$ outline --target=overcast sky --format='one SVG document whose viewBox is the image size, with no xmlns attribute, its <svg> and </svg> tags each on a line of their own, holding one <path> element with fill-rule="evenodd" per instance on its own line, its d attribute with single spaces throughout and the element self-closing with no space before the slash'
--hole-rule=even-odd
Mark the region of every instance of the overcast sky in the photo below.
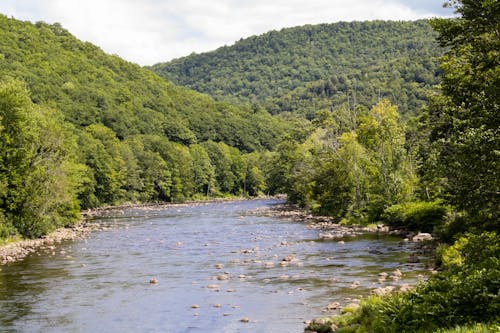
<svg viewBox="0 0 500 333">
<path fill-rule="evenodd" d="M 231 45 L 235 41 L 252 35 L 261 34 L 270 30 L 307 24 L 330 23 L 341 21 L 366 20 L 380 19 L 387 20 L 410 20 L 440 16 L 451 16 L 452 10 L 442 8 L 443 0 L 194 0 L 4 0 L 0 0 L 0 13 L 23 20 L 42 21 L 49 23 L 59 22 L 79 39 L 91 42 L 109 53 L 116 54 L 127 60 L 143 65 L 149 65 L 188 55 L 193 52 L 205 52 L 224 45 Z"/>
</svg>

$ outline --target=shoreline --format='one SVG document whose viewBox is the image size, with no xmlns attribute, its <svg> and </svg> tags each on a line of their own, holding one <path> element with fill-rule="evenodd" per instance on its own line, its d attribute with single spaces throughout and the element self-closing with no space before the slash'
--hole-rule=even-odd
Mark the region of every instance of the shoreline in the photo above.
<svg viewBox="0 0 500 333">
<path fill-rule="evenodd" d="M 99 226 L 95 224 L 91 224 L 84 218 L 79 222 L 69 227 L 65 227 L 59 228 L 52 232 L 40 238 L 34 239 L 24 239 L 0 246 L 0 266 L 22 260 L 31 253 L 41 249 L 54 249 L 54 246 L 64 241 L 83 239 L 88 236 L 91 232 L 99 230 Z"/>
</svg>

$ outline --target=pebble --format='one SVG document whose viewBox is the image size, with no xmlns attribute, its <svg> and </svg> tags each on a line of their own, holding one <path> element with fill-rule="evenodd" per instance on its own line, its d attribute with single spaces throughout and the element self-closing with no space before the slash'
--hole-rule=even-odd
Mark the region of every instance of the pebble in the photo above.
<svg viewBox="0 0 500 333">
<path fill-rule="evenodd" d="M 247 317 L 245 317 L 239 320 L 241 321 L 239 322 L 246 323 L 250 322 L 250 319 Z"/>
<path fill-rule="evenodd" d="M 194 309 L 198 309 L 199 307 L 199 305 L 198 304 L 195 304 L 191 305 L 191 308 Z"/>
<path fill-rule="evenodd" d="M 218 289 L 219 287 L 219 285 L 214 284 L 211 284 L 207 285 L 207 288 L 210 289 Z"/>
<path fill-rule="evenodd" d="M 153 279 L 150 279 L 149 283 L 152 284 L 157 284 L 158 282 L 159 281 L 155 278 L 151 278 Z"/>
<path fill-rule="evenodd" d="M 329 304 L 328 304 L 326 308 L 328 310 L 335 310 L 339 308 L 340 307 L 340 303 L 336 302 L 334 302 Z"/>
</svg>

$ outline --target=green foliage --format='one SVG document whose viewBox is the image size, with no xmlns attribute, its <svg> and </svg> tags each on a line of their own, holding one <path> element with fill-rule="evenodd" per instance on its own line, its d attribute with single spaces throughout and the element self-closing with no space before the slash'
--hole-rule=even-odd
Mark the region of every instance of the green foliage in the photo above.
<svg viewBox="0 0 500 333">
<path fill-rule="evenodd" d="M 138 134 L 163 135 L 172 141 L 187 145 L 208 140 L 222 141 L 241 150 L 250 151 L 273 147 L 286 126 L 277 118 L 273 118 L 264 110 L 232 106 L 226 103 L 219 103 L 208 97 L 181 87 L 176 86 L 155 75 L 150 71 L 116 57 L 107 55 L 95 46 L 78 40 L 58 25 L 50 25 L 40 22 L 35 25 L 7 18 L 0 14 L 0 49 L 4 59 L 0 63 L 0 77 L 12 77 L 26 82 L 32 98 L 37 104 L 46 103 L 62 111 L 66 119 L 79 128 L 99 123 L 111 129 L 119 140 Z"/>
<path fill-rule="evenodd" d="M 396 107 L 386 100 L 382 100 L 370 110 L 358 109 L 346 109 L 343 113 L 321 112 L 315 122 L 318 127 L 303 143 L 288 140 L 277 146 L 275 168 L 271 174 L 275 185 L 278 189 L 286 191 L 290 200 L 312 209 L 316 213 L 354 220 L 357 223 L 367 223 L 378 220 L 387 206 L 413 200 L 416 196 L 418 180 L 415 173 L 415 162 L 406 146 L 404 127 L 400 120 Z"/>
<path fill-rule="evenodd" d="M 458 326 L 454 328 L 448 329 L 441 329 L 436 332 L 440 333 L 483 333 L 500 332 L 500 324 L 492 324 L 486 325 L 488 324 L 477 323 L 479 324 L 474 324 L 463 326 Z"/>
<path fill-rule="evenodd" d="M 469 228 L 474 226 L 480 229 L 498 230 L 500 195 L 499 159 L 500 135 L 500 96 L 498 88 L 500 84 L 500 13 L 497 1 L 464 1 L 449 1 L 461 16 L 451 20 L 437 19 L 432 21 L 432 25 L 440 33 L 439 42 L 450 49 L 440 62 L 443 69 L 442 97 L 431 108 L 429 114 L 432 125 L 432 140 L 438 156 L 435 168 L 437 174 L 446 179 L 445 188 L 449 202 L 468 214 Z"/>
<path fill-rule="evenodd" d="M 344 105 L 370 107 L 382 98 L 387 98 L 397 105 L 403 114 L 415 114 L 426 102 L 428 93 L 439 80 L 438 58 L 442 53 L 435 40 L 435 33 L 426 21 L 406 22 L 393 22 L 373 21 L 369 22 L 343 22 L 332 24 L 308 25 L 274 31 L 238 41 L 233 46 L 220 48 L 212 52 L 192 55 L 151 67 L 156 73 L 176 83 L 210 95 L 217 99 L 242 104 L 261 104 L 273 114 L 285 112 L 298 113 L 310 119 L 321 109 L 336 111 Z"/>
<path fill-rule="evenodd" d="M 424 201 L 417 201 L 415 202 L 407 202 L 391 206 L 385 209 L 381 217 L 382 221 L 390 226 L 408 228 L 406 229 L 424 232 L 433 232 L 435 227 L 444 223 L 445 216 L 450 210 L 439 201 L 426 202 Z"/>
<path fill-rule="evenodd" d="M 79 183 L 78 178 L 83 167 L 75 163 L 74 146 L 74 139 L 69 130 L 64 125 L 60 114 L 56 111 L 33 104 L 25 87 L 19 81 L 8 81 L 0 84 L 0 228 L 3 237 L 13 233 L 18 233 L 26 237 L 37 237 L 77 219 L 79 215 L 79 204 L 76 199 Z"/>
</svg>

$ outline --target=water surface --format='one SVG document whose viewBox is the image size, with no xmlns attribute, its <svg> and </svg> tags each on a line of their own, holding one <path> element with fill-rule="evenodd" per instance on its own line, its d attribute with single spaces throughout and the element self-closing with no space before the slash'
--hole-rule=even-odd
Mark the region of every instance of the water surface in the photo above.
<svg viewBox="0 0 500 333">
<path fill-rule="evenodd" d="M 367 235 L 339 240 L 318 240 L 319 231 L 309 229 L 305 223 L 270 217 L 259 212 L 279 202 L 274 199 L 172 206 L 153 209 L 131 209 L 111 212 L 92 222 L 109 225 L 109 230 L 92 233 L 86 240 L 69 242 L 35 253 L 23 261 L 0 267 L 0 332 L 303 332 L 304 320 L 329 314 L 324 309 L 330 302 L 346 304 L 380 286 L 377 273 L 400 269 L 403 274 L 402 281 L 387 280 L 383 285 L 398 285 L 415 282 L 418 274 L 425 272 L 421 264 L 404 264 L 412 250 L 411 245 L 387 236 Z M 282 258 L 295 258 L 286 266 L 281 265 Z M 251 319 L 247 324 L 239 321 L 244 317 Z M 150 284 L 150 279 L 156 279 L 158 284 Z"/>
</svg>

